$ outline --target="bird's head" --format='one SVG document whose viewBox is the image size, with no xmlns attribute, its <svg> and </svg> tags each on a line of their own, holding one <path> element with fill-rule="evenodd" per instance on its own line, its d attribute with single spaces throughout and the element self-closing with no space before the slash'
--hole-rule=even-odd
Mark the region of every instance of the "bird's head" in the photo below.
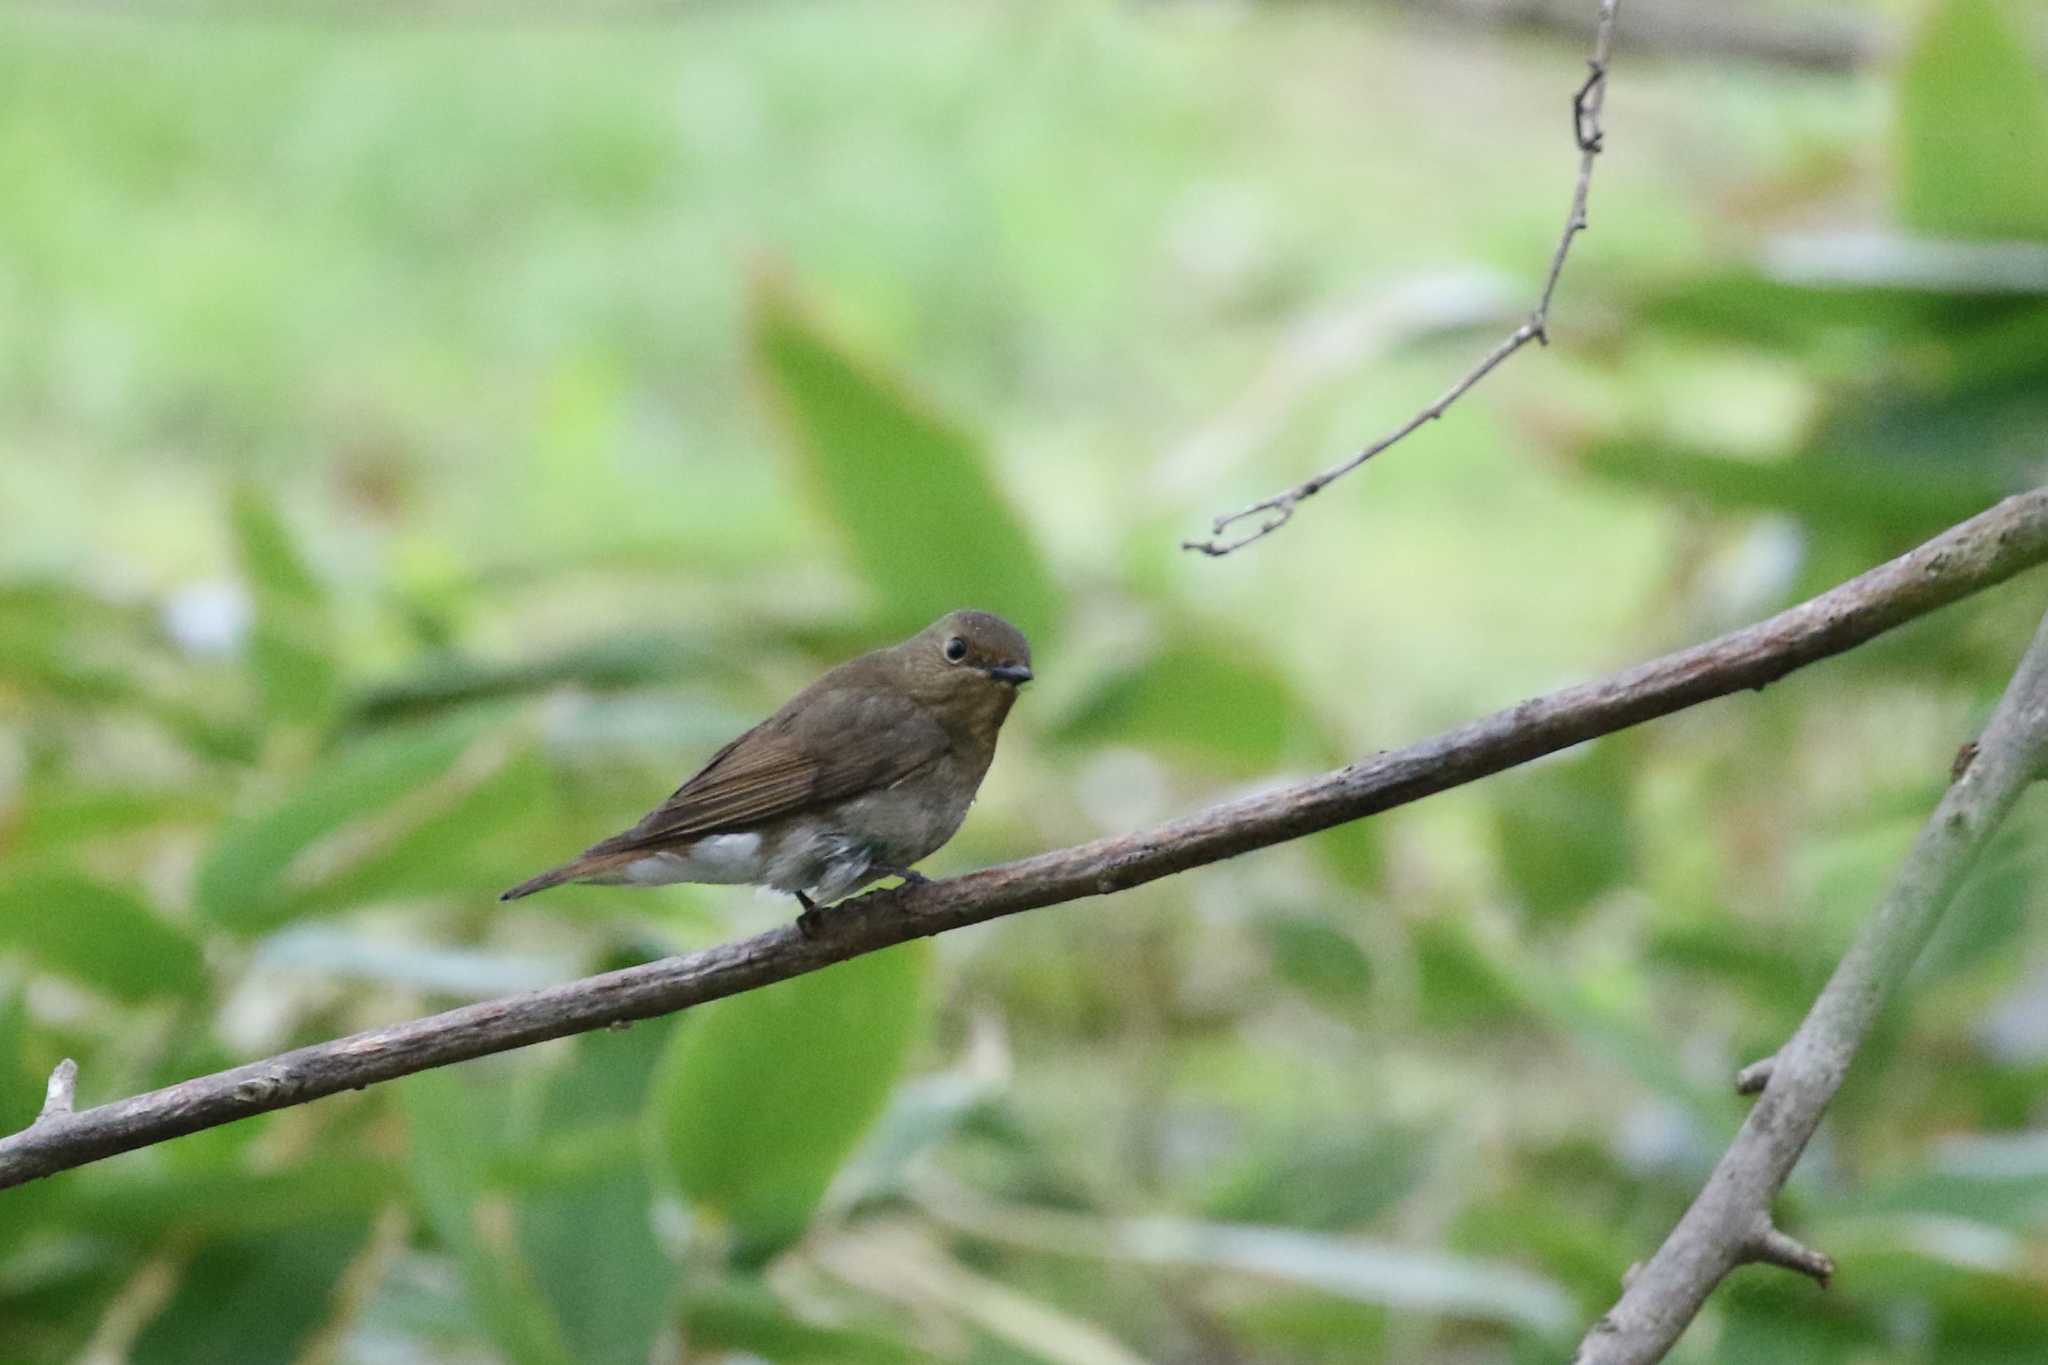
<svg viewBox="0 0 2048 1365">
<path fill-rule="evenodd" d="M 994 614 L 973 609 L 953 611 L 895 648 L 906 688 L 951 728 L 992 737 L 1014 703 L 1018 688 L 1032 679 L 1030 647 L 1020 630 Z"/>
</svg>

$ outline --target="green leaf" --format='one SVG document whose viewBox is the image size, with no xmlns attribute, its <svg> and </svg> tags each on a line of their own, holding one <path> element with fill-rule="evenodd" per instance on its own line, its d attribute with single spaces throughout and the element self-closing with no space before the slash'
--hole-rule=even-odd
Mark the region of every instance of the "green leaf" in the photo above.
<svg viewBox="0 0 2048 1365">
<path fill-rule="evenodd" d="M 1889 1304 L 1920 1297 L 1930 1304 L 1942 1325 L 1939 1343 L 1926 1358 L 1946 1364 L 1971 1358 L 2000 1365 L 2029 1365 L 2040 1358 L 2040 1344 L 2048 1339 L 2048 1306 L 2041 1291 L 2038 1268 L 2029 1259 L 2035 1243 L 2028 1239 L 2007 1237 L 1981 1225 L 1906 1226 L 1886 1237 L 1898 1250 L 1862 1243 L 1861 1230 L 1831 1224 L 1816 1230 L 1815 1239 L 1856 1270 L 1859 1288 L 1867 1283 L 1870 1301 Z"/>
<path fill-rule="evenodd" d="M 268 715 L 300 724 L 317 725 L 327 720 L 339 698 L 338 648 L 325 594 L 299 553 L 277 507 L 259 487 L 244 482 L 234 490 L 231 513 L 241 564 L 256 603 L 256 621 L 252 637 L 252 664 L 261 683 Z"/>
<path fill-rule="evenodd" d="M 1378 890 L 1383 886 L 1386 876 L 1386 855 L 1379 822 L 1371 819 L 1357 819 L 1305 837 L 1305 842 L 1330 873 L 1346 886 L 1367 890 Z"/>
<path fill-rule="evenodd" d="M 1901 460 L 1882 462 L 1852 454 L 1808 452 L 1780 460 L 1756 461 L 1699 450 L 1626 440 L 1595 444 L 1580 457 L 1586 471 L 1607 479 L 1697 497 L 1719 510 L 1786 512 L 1818 527 L 1851 526 L 1894 540 L 1910 541 L 1981 512 L 2012 490 L 2001 480 L 1971 469 Z"/>
<path fill-rule="evenodd" d="M 1575 919 L 1600 895 L 1627 879 L 1634 864 L 1628 800 L 1628 774 L 1622 745 L 1603 743 L 1501 778 L 1493 785 L 1493 819 L 1503 872 L 1532 916 L 1544 920 Z"/>
<path fill-rule="evenodd" d="M 88 1344 L 95 1330 L 132 1279 L 136 1259 L 124 1249 L 101 1248 L 90 1254 L 19 1277 L 23 1282 L 0 1295 L 0 1317 L 5 1319 L 10 1359 L 26 1362 L 76 1361 L 90 1358 Z"/>
<path fill-rule="evenodd" d="M 2048 91 L 2029 53 L 2015 18 L 1998 0 L 1944 0 L 1933 7 L 1907 52 L 1899 93 L 1898 149 L 1900 214 L 1910 227 L 1951 236 L 2048 239 Z"/>
<path fill-rule="evenodd" d="M 208 828 L 219 816 L 216 800 L 210 793 L 196 790 L 138 788 L 130 785 L 76 787 L 56 782 L 31 783 L 24 791 L 19 815 L 10 831 L 9 853 L 15 858 L 48 853 L 78 845 L 183 826 Z"/>
<path fill-rule="evenodd" d="M 1895 337 L 1912 332 L 1935 315 L 1934 302 L 1925 291 L 1871 286 L 1824 288 L 1773 278 L 1748 263 L 1710 266 L 1649 288 L 1636 308 L 1642 321 L 1742 346 L 1799 351 L 1806 362 L 1824 370 L 1830 358 L 1822 343 L 1846 334 L 1869 333 Z M 1856 364 L 1866 363 L 1858 350 Z"/>
<path fill-rule="evenodd" d="M 1358 1007 L 1371 986 L 1373 968 L 1355 941 L 1325 917 L 1314 914 L 1271 914 L 1261 917 L 1255 925 L 1278 976 L 1304 994 L 1324 1004 L 1346 1009 Z"/>
<path fill-rule="evenodd" d="M 254 484 L 242 483 L 233 492 L 231 515 L 242 566 L 260 599 L 315 609 L 324 604 L 324 592 L 299 553 L 279 511 L 264 490 Z"/>
<path fill-rule="evenodd" d="M 35 581 L 0 585 L 0 678 L 35 695 L 90 704 L 128 701 L 141 691 L 118 662 L 127 662 L 128 650 L 109 647 L 131 645 L 141 634 L 140 614 L 64 584 Z"/>
<path fill-rule="evenodd" d="M 1944 917 L 1913 968 L 1919 984 L 1977 969 L 1993 962 L 2012 964 L 2025 953 L 2016 942 L 2027 924 L 2029 911 L 2037 902 L 2036 889 L 2042 885 L 2036 831 L 2008 827 L 2000 833 L 1959 890 L 1951 909 Z"/>
<path fill-rule="evenodd" d="M 871 1201 L 897 1198 L 904 1194 L 920 1158 L 987 1116 L 993 1081 L 957 1072 L 940 1072 L 900 1085 L 887 1107 L 834 1179 L 834 1200 L 850 1208 Z"/>
<path fill-rule="evenodd" d="M 1819 947 L 1804 933 L 1737 917 L 1718 905 L 1708 913 L 1664 915 L 1650 926 L 1644 956 L 1648 962 L 1717 979 L 1751 1000 L 1772 1009 L 1791 1010 L 1794 1021 L 1825 980 L 1834 955 L 1806 949 Z"/>
<path fill-rule="evenodd" d="M 1420 980 L 1421 1013 L 1425 1022 L 1433 1026 L 1467 1026 L 1501 1022 L 1516 1016 L 1522 1004 L 1513 979 L 1478 942 L 1470 927 L 1456 916 L 1440 915 L 1422 921 L 1411 931 Z"/>
<path fill-rule="evenodd" d="M 1284 1360 L 1305 1365 L 1347 1365 L 1359 1361 L 1386 1360 L 1385 1340 L 1390 1313 L 1384 1307 L 1271 1285 L 1254 1294 L 1219 1296 L 1214 1312 L 1252 1360 Z"/>
<path fill-rule="evenodd" d="M 1591 975 L 1579 980 L 1559 976 L 1555 970 L 1532 970 L 1515 944 L 1482 937 L 1453 917 L 1438 917 L 1419 923 L 1414 932 L 1426 1021 L 1457 1025 L 1498 1022 L 1518 1016 L 1546 1021 L 1582 1049 L 1604 1057 L 1653 1090 L 1684 1105 L 1702 1122 L 1725 1125 L 1734 1109 L 1732 1095 L 1694 1083 L 1670 1044 L 1647 1024 L 1632 975 L 1625 973 L 1618 980 Z"/>
<path fill-rule="evenodd" d="M 333 1222 L 315 1220 L 255 1237 L 207 1244 L 182 1265 L 173 1295 L 142 1332 L 127 1358 L 136 1365 L 211 1365 L 224 1361 L 294 1361 L 340 1306 L 336 1298 L 337 1284 L 369 1237 L 369 1217 Z"/>
<path fill-rule="evenodd" d="M 452 771 L 406 797 L 386 818 L 371 816 L 365 836 L 288 903 L 293 917 L 344 909 L 380 898 L 437 894 L 475 895 L 492 891 L 526 866 L 551 810 L 549 772 L 537 751 L 513 735 L 484 738 L 467 750 Z"/>
<path fill-rule="evenodd" d="M 1752 1362 L 1796 1361 L 1801 1365 L 1847 1365 L 1870 1357 L 1884 1345 L 1883 1337 L 1858 1323 L 1801 1311 L 1793 1304 L 1771 1304 L 1761 1308 L 1745 1303 L 1734 1303 L 1722 1315 L 1722 1327 L 1715 1361 L 1736 1365 Z"/>
<path fill-rule="evenodd" d="M 1950 328 L 1944 337 L 1948 352 L 1945 378 L 1949 379 L 1948 397 L 1964 400 L 1988 391 L 1995 394 L 2005 390 L 2023 391 L 2029 385 L 2037 395 L 2044 375 L 2048 375 L 2048 306 L 2038 306 L 2002 311 L 1976 326 Z"/>
<path fill-rule="evenodd" d="M 1408 1194 L 1426 1173 L 1433 1150 L 1433 1138 L 1422 1129 L 1384 1128 L 1340 1135 L 1323 1133 L 1288 1133 L 1233 1166 L 1200 1204 L 1203 1216 L 1222 1221 L 1268 1223 L 1312 1231 L 1342 1231 L 1374 1220 Z"/>
<path fill-rule="evenodd" d="M 845 1326 L 821 1326 L 806 1322 L 782 1304 L 766 1286 L 753 1281 L 733 1280 L 692 1285 L 684 1297 L 681 1316 L 685 1337 L 694 1354 L 730 1353 L 786 1365 L 907 1365 L 929 1359 L 925 1353 L 883 1333 Z"/>
<path fill-rule="evenodd" d="M 141 1246 L 171 1235 L 217 1238 L 225 1242 L 253 1243 L 309 1223 L 340 1224 L 369 1219 L 402 1189 L 399 1174 L 389 1161 L 327 1147 L 282 1170 L 254 1170 L 240 1159 L 211 1170 L 165 1167 L 109 1167 L 98 1182 L 57 1182 L 48 1209 L 50 1223 Z M 192 1138 L 179 1139 L 180 1150 Z"/>
<path fill-rule="evenodd" d="M 1234 773 L 1261 773 L 1284 760 L 1315 733 L 1304 703 L 1283 677 L 1239 648 L 1209 643 L 1175 631 L 1174 642 L 1098 681 L 1055 729 L 1061 743 L 1088 748 L 1108 743 L 1139 745 L 1183 758 L 1215 763 Z"/>
<path fill-rule="evenodd" d="M 405 854 L 404 836 L 423 822 L 445 814 L 469 789 L 459 776 L 448 791 L 427 790 L 447 778 L 474 746 L 493 742 L 481 734 L 489 718 L 467 713 L 433 724 L 387 730 L 354 742 L 298 778 L 293 791 L 263 813 L 230 824 L 220 835 L 199 871 L 195 903 L 203 916 L 238 933 L 253 934 L 272 929 L 321 903 L 312 893 L 323 880 L 360 868 L 362 859 L 390 849 Z"/>
<path fill-rule="evenodd" d="M 757 290 L 754 301 L 754 353 L 769 394 L 782 419 L 804 480 L 879 599 L 884 620 L 896 629 L 916 629 L 956 607 L 977 607 L 1003 614 L 1036 641 L 1049 640 L 1058 622 L 1059 599 L 1048 569 L 996 484 L 978 442 L 826 335 L 785 287 L 769 284 Z"/>
<path fill-rule="evenodd" d="M 651 1222 L 654 1193 L 640 1145 L 630 1142 L 613 1149 L 616 1159 L 596 1162 L 544 1187 L 522 1189 L 516 1199 L 522 1253 L 561 1327 L 564 1342 L 580 1365 L 644 1365 L 672 1306 L 679 1269 L 661 1247 Z M 569 1063 L 550 1078 L 532 1148 L 550 1150 L 578 1146 L 641 1114 L 650 1078 L 669 1040 L 670 1021 L 647 1021 L 624 1033 L 601 1032 L 576 1039 Z"/>
<path fill-rule="evenodd" d="M 1329 1295 L 1416 1312 L 1524 1326 L 1552 1333 L 1571 1323 L 1571 1301 L 1553 1281 L 1501 1261 L 1467 1257 L 1412 1245 L 1400 1246 L 1281 1227 L 1210 1222 L 1159 1215 L 1110 1223 L 1040 1210 L 1033 1213 L 1042 1226 L 1056 1218 L 1099 1243 L 1106 1239 L 1110 1258 L 1159 1266 L 1196 1267 L 1311 1287 Z"/>
<path fill-rule="evenodd" d="M 25 1049 L 29 1020 L 22 987 L 0 989 L 0 1133 L 14 1133 L 28 1127 L 38 1115 L 44 1095 L 44 1079 L 35 1075 L 28 1067 Z M 0 1233 L 0 1244 L 6 1240 L 4 1233 Z"/>
<path fill-rule="evenodd" d="M 1639 1001 L 1618 1000 L 1595 984 L 1558 978 L 1553 972 L 1527 971 L 1509 974 L 1507 964 L 1496 962 L 1496 969 L 1503 973 L 1529 1012 L 1548 1021 L 1582 1050 L 1604 1057 L 1650 1089 L 1688 1108 L 1696 1120 L 1733 1132 L 1736 1105 L 1731 1092 L 1698 1084 L 1681 1061 L 1676 1047 L 1652 1028 Z"/>
<path fill-rule="evenodd" d="M 1584 1315 L 1599 1313 L 1613 1297 L 1613 1287 L 1647 1239 L 1651 1241 L 1665 1229 L 1634 1229 L 1625 1218 L 1585 1215 L 1604 1194 L 1627 1185 L 1626 1179 L 1610 1165 L 1604 1142 L 1598 1149 L 1600 1169 L 1584 1172 L 1558 1172 L 1555 1159 L 1539 1160 L 1505 1178 L 1487 1194 L 1478 1195 L 1457 1217 L 1453 1245 L 1486 1250 L 1513 1246 L 1518 1261 L 1549 1274 L 1578 1299 Z"/>
<path fill-rule="evenodd" d="M 473 1311 L 512 1365 L 571 1365 L 575 1358 L 520 1252 L 506 1194 L 490 1182 L 493 1156 L 506 1137 L 503 1085 L 494 1094 L 453 1071 L 429 1071 L 406 1079 L 398 1088 L 408 1120 L 411 1177 L 416 1200 L 437 1237 L 456 1255 Z"/>
<path fill-rule="evenodd" d="M 162 996 L 193 996 L 205 989 L 206 979 L 199 945 L 176 924 L 160 916 L 135 894 L 66 870 L 21 872 L 0 883 L 0 945 L 23 952 L 40 967 L 131 1002 Z"/>
<path fill-rule="evenodd" d="M 1889 1215 L 1975 1222 L 2025 1236 L 2035 1232 L 2048 1217 L 2048 1176 L 2038 1172 L 1984 1174 L 1935 1170 L 1919 1172 L 1891 1184 L 1831 1199 L 1825 1210 L 1830 1218 Z"/>
<path fill-rule="evenodd" d="M 169 651 L 148 612 L 140 608 L 110 603 L 90 593 L 61 584 L 33 581 L 0 585 L 0 680 L 19 688 L 41 705 L 103 714 L 120 709 L 147 716 L 202 757 L 247 759 L 252 743 L 236 715 L 233 689 L 206 688 L 215 681 Z"/>
<path fill-rule="evenodd" d="M 523 696 L 570 684 L 598 692 L 623 691 L 710 673 L 730 673 L 725 654 L 715 642 L 639 635 L 605 640 L 517 663 L 482 662 L 447 656 L 418 671 L 371 687 L 350 702 L 349 721 L 366 726 L 420 718 L 478 702 Z"/>
<path fill-rule="evenodd" d="M 800 1235 L 833 1176 L 882 1109 L 922 1028 L 930 952 L 922 939 L 704 1007 L 679 1030 L 656 1085 L 649 1113 L 659 1158 L 681 1192 L 704 1214 L 720 1221 L 732 1232 L 735 1258 L 747 1263 L 762 1262 Z"/>
</svg>

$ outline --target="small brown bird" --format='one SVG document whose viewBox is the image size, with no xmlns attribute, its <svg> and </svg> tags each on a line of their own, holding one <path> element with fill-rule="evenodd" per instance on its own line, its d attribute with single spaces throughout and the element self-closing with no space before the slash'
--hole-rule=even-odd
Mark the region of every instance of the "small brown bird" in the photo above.
<svg viewBox="0 0 2048 1365">
<path fill-rule="evenodd" d="M 862 656 L 830 670 L 767 719 L 731 742 L 638 824 L 502 894 L 507 901 L 567 882 L 650 885 L 684 882 L 765 885 L 797 896 L 807 928 L 819 903 L 831 902 L 883 875 L 924 882 L 912 866 L 944 844 L 958 829 L 992 761 L 1000 728 L 1031 673 L 1029 644 L 1016 628 L 990 612 L 953 611 L 906 641 Z"/>
</svg>

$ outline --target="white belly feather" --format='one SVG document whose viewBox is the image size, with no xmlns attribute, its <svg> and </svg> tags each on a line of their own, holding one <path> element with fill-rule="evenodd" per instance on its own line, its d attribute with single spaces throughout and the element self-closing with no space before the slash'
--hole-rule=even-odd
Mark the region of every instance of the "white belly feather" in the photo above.
<svg viewBox="0 0 2048 1365">
<path fill-rule="evenodd" d="M 685 882 L 720 884 L 753 884 L 766 880 L 768 860 L 763 856 L 761 835 L 754 833 L 730 833 L 709 836 L 697 841 L 688 852 L 656 852 L 633 861 L 621 869 L 625 881 L 641 885 L 664 885 Z"/>
<path fill-rule="evenodd" d="M 768 841 L 759 833 L 731 833 L 706 836 L 686 852 L 670 851 L 650 853 L 622 866 L 612 877 L 634 885 L 665 885 L 683 883 L 764 885 L 785 892 L 807 891 L 822 901 L 835 900 L 868 881 L 872 855 L 848 837 L 803 823 L 780 831 Z"/>
</svg>

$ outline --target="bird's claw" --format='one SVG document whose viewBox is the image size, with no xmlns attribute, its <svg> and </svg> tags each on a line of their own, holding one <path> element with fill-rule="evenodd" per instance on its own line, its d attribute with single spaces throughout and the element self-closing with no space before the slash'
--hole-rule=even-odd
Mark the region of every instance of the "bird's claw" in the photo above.
<svg viewBox="0 0 2048 1365">
<path fill-rule="evenodd" d="M 822 936 L 824 929 L 824 914 L 820 907 L 801 891 L 794 893 L 803 909 L 794 923 L 802 937 L 814 940 Z"/>
</svg>

